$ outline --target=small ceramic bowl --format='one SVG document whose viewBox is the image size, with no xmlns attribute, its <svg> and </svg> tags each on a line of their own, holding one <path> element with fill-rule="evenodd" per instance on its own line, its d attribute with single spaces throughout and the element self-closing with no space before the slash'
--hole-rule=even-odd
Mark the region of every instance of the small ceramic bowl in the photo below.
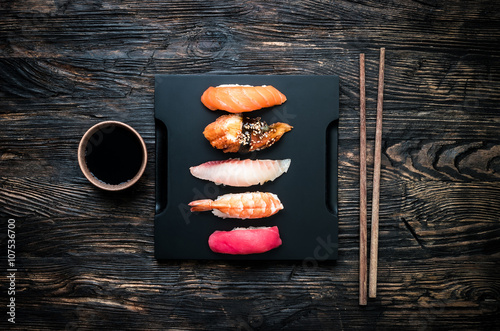
<svg viewBox="0 0 500 331">
<path fill-rule="evenodd" d="M 79 144 L 78 151 L 78 162 L 81 170 L 86 178 L 95 186 L 104 190 L 111 191 L 117 191 L 126 189 L 135 184 L 141 177 L 145 169 L 147 162 L 147 150 L 144 141 L 138 132 L 130 126 L 122 122 L 116 121 L 104 121 L 92 126 L 83 136 Z M 142 162 L 137 173 L 131 178 L 118 184 L 110 184 L 103 181 L 98 178 L 89 170 L 86 159 L 86 152 L 89 141 L 96 132 L 103 129 L 109 128 L 110 127 L 120 127 L 125 129 L 134 135 L 138 140 L 140 142 L 142 155 Z"/>
</svg>

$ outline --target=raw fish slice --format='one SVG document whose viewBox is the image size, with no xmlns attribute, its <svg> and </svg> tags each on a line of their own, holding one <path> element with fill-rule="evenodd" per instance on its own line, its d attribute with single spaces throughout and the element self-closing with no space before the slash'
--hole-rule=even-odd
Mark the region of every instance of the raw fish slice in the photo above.
<svg viewBox="0 0 500 331">
<path fill-rule="evenodd" d="M 261 150 L 269 147 L 278 141 L 287 132 L 294 128 L 288 124 L 279 122 L 269 125 L 258 117 L 256 118 L 249 118 L 234 114 L 224 115 L 217 118 L 217 120 L 207 125 L 203 133 L 212 146 L 218 149 L 222 149 L 225 153 L 232 152 L 240 152 L 242 153 Z"/>
<path fill-rule="evenodd" d="M 210 249 L 214 252 L 219 253 L 239 255 L 250 254 L 263 253 L 278 247 L 282 244 L 282 241 L 279 234 L 279 230 L 277 226 L 265 227 L 256 228 L 252 227 L 248 228 L 236 228 L 230 231 L 216 231 L 210 235 L 208 242 Z"/>
<path fill-rule="evenodd" d="M 215 200 L 207 199 L 198 200 L 190 202 L 191 212 L 200 211 L 207 211 L 212 210 L 213 214 L 219 217 L 224 218 L 252 219 L 268 217 L 275 214 L 280 210 L 284 208 L 276 194 L 264 192 L 246 192 L 248 193 L 228 194 L 220 196 Z"/>
<path fill-rule="evenodd" d="M 286 97 L 282 93 L 272 86 L 268 85 L 264 86 L 233 85 L 223 85 L 216 87 L 209 87 L 203 94 L 201 98 L 202 103 L 210 110 L 224 110 L 233 113 L 238 113 L 254 111 L 265 107 L 269 107 L 282 104 L 286 101 Z"/>
<path fill-rule="evenodd" d="M 272 181 L 287 171 L 291 163 L 291 159 L 277 160 L 250 160 L 230 159 L 221 161 L 210 161 L 194 167 L 190 167 L 191 174 L 198 178 L 211 181 L 218 185 L 220 184 L 237 187 L 246 187 L 264 183 L 268 181 Z"/>
</svg>

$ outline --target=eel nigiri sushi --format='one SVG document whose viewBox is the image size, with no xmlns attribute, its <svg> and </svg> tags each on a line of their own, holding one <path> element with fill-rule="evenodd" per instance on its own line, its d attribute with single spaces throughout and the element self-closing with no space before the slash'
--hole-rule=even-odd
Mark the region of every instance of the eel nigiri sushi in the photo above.
<svg viewBox="0 0 500 331">
<path fill-rule="evenodd" d="M 203 133 L 212 146 L 218 149 L 222 149 L 225 153 L 230 152 L 240 152 L 242 153 L 261 150 L 271 146 L 281 138 L 283 134 L 291 130 L 293 127 L 285 123 L 279 122 L 269 125 L 258 117 L 253 119 L 234 114 L 221 116 L 215 121 L 206 126 Z"/>
<path fill-rule="evenodd" d="M 230 159 L 221 161 L 210 161 L 194 167 L 190 167 L 190 171 L 192 175 L 198 178 L 211 181 L 218 185 L 220 184 L 237 187 L 246 187 L 264 183 L 268 181 L 272 181 L 284 173 L 287 172 L 292 159 L 276 160 L 250 160 Z"/>
<path fill-rule="evenodd" d="M 286 101 L 286 97 L 282 93 L 272 86 L 268 85 L 260 86 L 238 85 L 222 85 L 215 87 L 209 87 L 203 94 L 200 101 L 208 108 L 211 110 L 222 110 L 234 113 L 248 112 L 271 106 L 280 105 Z"/>
<path fill-rule="evenodd" d="M 200 211 L 207 211 L 212 210 L 213 214 L 219 217 L 224 218 L 253 219 L 268 217 L 276 213 L 280 210 L 284 208 L 278 197 L 274 193 L 260 192 L 249 192 L 245 193 L 239 193 L 227 194 L 220 196 L 215 200 L 207 199 L 198 200 L 190 202 L 189 204 L 191 212 Z"/>
<path fill-rule="evenodd" d="M 208 242 L 210 249 L 214 252 L 228 254 L 250 254 L 263 253 L 280 246 L 282 243 L 277 225 L 272 227 L 265 227 L 235 228 L 230 231 L 216 231 L 210 235 Z"/>
</svg>

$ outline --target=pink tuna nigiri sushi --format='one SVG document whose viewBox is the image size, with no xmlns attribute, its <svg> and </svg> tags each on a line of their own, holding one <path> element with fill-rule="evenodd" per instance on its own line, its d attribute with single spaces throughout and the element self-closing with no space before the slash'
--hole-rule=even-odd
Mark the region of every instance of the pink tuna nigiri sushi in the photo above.
<svg viewBox="0 0 500 331">
<path fill-rule="evenodd" d="M 253 227 L 247 228 L 236 228 L 230 231 L 216 231 L 210 235 L 208 242 L 210 249 L 216 253 L 233 254 L 247 254 L 264 253 L 281 245 L 282 243 L 277 225 L 272 227 L 261 227 L 257 228 Z"/>
<path fill-rule="evenodd" d="M 201 100 L 204 105 L 211 110 L 222 110 L 234 113 L 250 112 L 251 111 L 282 104 L 286 101 L 286 97 L 282 93 L 272 86 L 269 85 L 265 86 L 233 85 L 222 85 L 215 87 L 209 87 L 202 95 Z"/>
<path fill-rule="evenodd" d="M 268 217 L 276 213 L 280 210 L 284 208 L 276 194 L 264 192 L 248 192 L 246 193 L 226 194 L 218 197 L 216 200 L 206 199 L 193 201 L 188 204 L 192 207 L 190 212 L 201 211 L 207 211 L 212 210 L 213 214 L 219 217 L 224 218 L 254 219 Z"/>
<path fill-rule="evenodd" d="M 287 171 L 291 163 L 291 159 L 277 160 L 250 160 L 231 159 L 220 161 L 210 161 L 194 167 L 190 167 L 191 174 L 197 178 L 211 181 L 218 185 L 220 184 L 237 187 L 248 187 L 253 185 L 262 184 L 268 181 L 272 181 Z"/>
</svg>

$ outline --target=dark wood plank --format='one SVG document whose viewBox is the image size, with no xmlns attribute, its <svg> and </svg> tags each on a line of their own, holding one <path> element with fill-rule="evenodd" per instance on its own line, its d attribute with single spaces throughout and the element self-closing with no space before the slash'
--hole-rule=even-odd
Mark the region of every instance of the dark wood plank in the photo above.
<svg viewBox="0 0 500 331">
<path fill-rule="evenodd" d="M 384 139 L 396 138 L 404 140 L 415 139 L 424 139 L 434 136 L 444 139 L 498 139 L 496 133 L 499 125 L 494 108 L 499 101 L 497 82 L 500 78 L 498 75 L 484 74 L 487 69 L 500 73 L 500 68 L 482 66 L 477 63 L 478 59 L 474 58 L 474 62 L 470 59 L 460 64 L 454 73 L 447 76 L 446 70 L 437 62 L 430 64 L 422 75 L 407 79 L 403 62 L 388 63 L 386 87 L 384 133 Z M 0 59 L 0 71 L 3 82 L 1 90 L 5 98 L 3 108 L 18 111 L 19 107 L 9 107 L 8 100 L 30 106 L 33 100 L 28 101 L 23 98 L 44 99 L 48 97 L 54 98 L 53 102 L 74 102 L 75 109 L 66 109 L 66 111 L 84 110 L 88 105 L 80 105 L 81 102 L 94 102 L 95 108 L 102 99 L 119 98 L 134 98 L 134 103 L 122 101 L 130 107 L 136 107 L 138 103 L 144 103 L 143 108 L 152 112 L 154 74 L 167 71 L 171 63 L 163 60 L 154 61 L 150 64 L 144 60 L 117 60 L 112 62 L 92 59 L 26 59 L 4 60 Z M 357 108 L 356 65 L 353 54 L 336 69 L 320 73 L 344 76 L 341 85 L 341 109 L 353 109 Z M 359 134 L 357 127 L 358 116 L 344 111 L 340 121 L 341 138 L 356 139 Z M 375 118 L 373 111 L 367 114 L 368 137 L 373 137 Z M 440 84 L 452 86 L 438 90 L 429 80 L 432 75 L 443 78 Z M 368 109 L 374 109 L 377 95 L 372 91 L 367 91 Z M 184 71 L 190 63 L 182 62 L 175 65 L 184 69 L 171 73 L 198 73 L 198 71 Z M 376 70 L 368 74 L 371 79 L 370 86 L 376 86 Z M 398 57 L 406 54 L 388 50 L 388 62 L 391 56 Z M 470 78 L 462 75 L 465 70 L 479 73 Z M 291 65 L 300 66 L 308 65 L 316 67 L 316 63 L 295 63 Z M 243 68 L 242 73 L 266 73 L 257 71 L 251 71 Z M 55 82 L 48 84 L 45 77 L 54 77 Z M 280 73 L 294 74 L 293 70 Z M 409 59 L 418 62 L 418 58 L 413 57 Z M 450 59 L 454 64 L 458 59 Z M 113 104 L 108 108 L 118 107 Z M 436 125 L 441 129 L 436 131 Z M 119 102 L 110 100 L 105 102 Z M 17 101 L 20 96 L 23 100 Z"/>
</svg>

